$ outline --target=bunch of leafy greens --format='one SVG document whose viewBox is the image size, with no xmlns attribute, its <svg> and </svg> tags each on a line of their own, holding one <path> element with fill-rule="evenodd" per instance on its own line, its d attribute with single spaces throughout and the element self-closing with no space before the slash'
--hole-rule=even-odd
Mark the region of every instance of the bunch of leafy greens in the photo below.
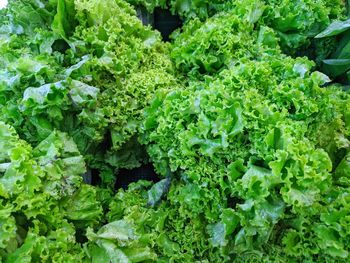
<svg viewBox="0 0 350 263">
<path fill-rule="evenodd" d="M 329 45 L 335 43 L 327 41 L 314 41 L 311 39 L 322 30 L 325 29 L 332 19 L 338 18 L 344 16 L 344 1 L 340 0 L 331 1 L 327 0 L 320 0 L 316 1 L 310 0 L 295 1 L 287 0 L 247 0 L 241 1 L 233 0 L 229 1 L 217 0 L 213 1 L 179 0 L 172 0 L 168 1 L 162 0 L 127 0 L 136 6 L 143 6 L 152 13 L 155 8 L 170 8 L 173 14 L 177 14 L 188 22 L 194 18 L 203 21 L 219 12 L 231 10 L 248 23 L 254 23 L 258 21 L 260 25 L 265 25 L 270 27 L 277 31 L 282 50 L 287 53 L 293 55 L 301 53 L 305 53 L 316 58 L 320 57 L 324 57 L 331 52 Z M 311 44 L 313 48 L 311 52 L 307 49 Z"/>
<path fill-rule="evenodd" d="M 318 72 L 310 73 L 311 63 L 305 59 L 292 59 L 281 56 L 277 57 L 267 56 L 265 60 L 245 62 L 224 71 L 214 79 L 208 78 L 201 82 L 194 82 L 183 89 L 166 94 L 159 94 L 147 114 L 144 141 L 148 146 L 148 151 L 159 173 L 164 174 L 169 167 L 175 174 L 176 182 L 167 197 L 171 207 L 176 203 L 174 214 L 175 222 L 192 222 L 174 228 L 172 223 L 165 233 L 170 236 L 170 240 L 178 240 L 182 255 L 191 256 L 193 250 L 202 252 L 205 258 L 210 258 L 210 262 L 218 261 L 218 255 L 223 260 L 231 260 L 243 253 L 255 250 L 269 258 L 271 250 L 283 255 L 311 259 L 316 255 L 323 257 L 334 256 L 348 258 L 346 237 L 349 233 L 347 222 L 338 230 L 325 227 L 321 213 L 331 213 L 329 209 L 350 189 L 347 184 L 340 183 L 348 173 L 347 153 L 349 148 L 349 96 L 336 89 L 323 90 L 319 87 L 328 78 Z M 191 233 L 200 232 L 196 244 L 182 243 L 183 233 Z M 327 238 L 326 245 L 320 242 L 327 234 L 332 235 L 332 246 Z M 313 229 L 318 224 L 331 233 Z M 341 172 L 339 176 L 332 173 L 332 167 Z M 218 248 L 216 253 L 205 248 Z M 200 231 L 194 222 L 200 222 Z M 341 238 L 338 233 L 348 233 Z M 339 210 L 348 209 L 345 204 Z M 188 238 L 193 242 L 193 233 Z M 339 168 L 339 161 L 345 166 Z M 195 257 L 188 261 L 200 260 Z"/>
<path fill-rule="evenodd" d="M 123 0 L 11 0 L 7 9 L 0 10 L 0 192 L 0 262 L 248 262 L 325 261 L 348 262 L 350 249 L 349 199 L 350 195 L 350 95 L 336 86 L 329 85 L 330 78 L 314 70 L 315 62 L 296 55 L 305 53 L 319 61 L 333 52 L 336 39 L 316 41 L 312 38 L 326 28 L 333 19 L 342 19 L 345 10 L 343 1 L 317 0 L 171 1 L 127 1 L 153 11 L 155 7 L 169 8 L 186 20 L 184 26 L 173 34 L 173 43 L 163 43 L 159 33 L 141 24 L 133 7 Z M 118 178 L 118 169 L 136 167 L 151 161 L 161 180 L 156 183 L 141 180 L 112 195 L 113 184 Z M 336 22 L 318 36 L 335 35 L 347 29 L 346 22 Z M 83 176 L 90 168 L 97 172 L 93 179 L 95 187 L 83 182 Z M 337 52 L 346 53 L 346 36 Z"/>
<path fill-rule="evenodd" d="M 196 20 L 190 21 L 175 40 L 171 54 L 177 67 L 190 77 L 189 83 L 181 88 L 170 92 L 158 92 L 150 107 L 145 111 L 144 133 L 141 138 L 159 174 L 169 177 L 169 169 L 173 174 L 170 190 L 163 180 L 151 188 L 141 184 L 119 193 L 110 206 L 110 221 L 123 220 L 136 224 L 135 229 L 142 239 L 153 238 L 148 244 L 155 244 L 154 251 L 161 256 L 160 262 L 196 262 L 204 258 L 211 262 L 267 259 L 282 262 L 292 258 L 300 260 L 315 260 L 319 258 L 347 260 L 349 256 L 349 248 L 346 240 L 349 235 L 349 224 L 343 217 L 349 208 L 345 201 L 348 195 L 349 114 L 350 96 L 335 87 L 321 88 L 331 79 L 319 72 L 311 72 L 315 64 L 305 58 L 294 59 L 282 54 L 279 47 L 279 33 L 268 27 L 245 23 L 232 11 L 214 15 L 203 24 Z M 161 199 L 165 192 L 167 197 L 159 204 L 154 201 L 154 195 Z"/>
<path fill-rule="evenodd" d="M 4 14 L 1 38 L 1 60 L 5 62 L 0 66 L 1 88 L 0 92 L 2 120 L 14 126 L 22 138 L 36 145 L 45 138 L 56 128 L 72 136 L 81 152 L 91 165 L 95 166 L 98 159 L 108 158 L 113 166 L 123 166 L 114 153 L 137 134 L 143 108 L 147 105 L 155 90 L 160 89 L 168 89 L 178 84 L 168 54 L 168 46 L 160 42 L 160 34 L 142 25 L 135 15 L 135 11 L 123 1 L 60 1 L 56 2 L 57 7 L 48 2 L 46 6 L 41 6 L 35 1 L 12 1 Z M 110 141 L 112 151 L 105 156 L 105 146 L 98 147 L 101 143 Z M 129 162 L 128 167 L 139 166 L 139 157 L 133 162 Z"/>
<path fill-rule="evenodd" d="M 27 143 L 19 138 L 14 129 L 0 121 L 0 145 L 1 149 L 0 158 L 0 224 L 1 228 L 0 243 L 0 256 L 7 262 L 43 262 L 50 259 L 56 262 L 72 262 L 83 259 L 84 255 L 82 248 L 76 241 L 76 235 L 83 233 L 88 226 L 92 227 L 99 224 L 102 214 L 102 208 L 97 196 L 95 187 L 83 184 L 81 174 L 86 171 L 84 160 L 80 154 L 74 141 L 64 133 L 55 130 L 34 149 Z"/>
</svg>

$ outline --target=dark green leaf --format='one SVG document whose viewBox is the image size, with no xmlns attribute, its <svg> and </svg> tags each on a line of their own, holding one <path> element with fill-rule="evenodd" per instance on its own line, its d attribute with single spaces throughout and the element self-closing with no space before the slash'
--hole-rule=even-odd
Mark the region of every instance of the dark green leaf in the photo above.
<svg viewBox="0 0 350 263">
<path fill-rule="evenodd" d="M 314 37 L 316 38 L 320 38 L 332 36 L 337 35 L 349 29 L 350 27 L 350 19 L 343 21 L 335 21 L 330 24 L 326 29 Z"/>
<path fill-rule="evenodd" d="M 153 185 L 151 189 L 148 192 L 148 205 L 152 206 L 152 207 L 159 203 L 162 197 L 169 189 L 171 181 L 171 178 L 169 177 L 166 178 L 160 181 Z"/>
<path fill-rule="evenodd" d="M 332 77 L 336 77 L 344 73 L 350 69 L 350 59 L 326 59 L 328 60 L 323 60 L 325 73 L 330 76 Z"/>
</svg>

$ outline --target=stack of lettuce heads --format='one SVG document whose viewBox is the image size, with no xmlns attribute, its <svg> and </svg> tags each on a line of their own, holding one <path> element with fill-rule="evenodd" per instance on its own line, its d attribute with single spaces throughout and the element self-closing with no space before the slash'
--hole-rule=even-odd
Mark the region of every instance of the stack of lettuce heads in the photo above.
<svg viewBox="0 0 350 263">
<path fill-rule="evenodd" d="M 350 94 L 346 92 L 328 76 L 316 70 L 318 63 L 337 49 L 337 37 L 314 40 L 315 36 L 336 19 L 345 19 L 346 9 L 342 0 L 235 0 L 229 1 L 159 0 L 155 1 L 93 0 L 12 0 L 0 15 L 0 262 L 14 263 L 47 262 L 165 262 L 350 262 Z M 166 44 L 158 31 L 143 25 L 136 15 L 135 6 L 152 12 L 157 8 L 168 8 L 183 19 L 183 26 L 172 34 L 172 40 Z M 153 165 L 159 177 L 159 182 L 141 180 L 129 185 L 128 189 L 114 189 L 122 170 L 139 167 L 145 164 Z"/>
</svg>

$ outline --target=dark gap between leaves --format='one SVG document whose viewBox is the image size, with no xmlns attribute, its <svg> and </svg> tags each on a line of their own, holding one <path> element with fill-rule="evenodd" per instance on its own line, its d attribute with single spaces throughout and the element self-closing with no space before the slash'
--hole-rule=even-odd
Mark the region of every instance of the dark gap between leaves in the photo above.
<svg viewBox="0 0 350 263">
<path fill-rule="evenodd" d="M 86 238 L 86 233 L 84 230 L 83 232 L 81 228 L 80 230 L 76 231 L 75 236 L 77 244 L 78 243 L 83 244 L 88 242 L 89 241 L 87 237 Z"/>
<path fill-rule="evenodd" d="M 96 186 L 100 185 L 101 183 L 101 179 L 99 174 L 99 170 L 97 169 L 91 169 L 91 185 Z"/>
<path fill-rule="evenodd" d="M 115 189 L 117 190 L 121 188 L 125 190 L 126 189 L 127 189 L 129 184 L 140 180 L 144 180 L 151 181 L 155 183 L 159 181 L 160 181 L 160 179 L 156 173 L 152 164 L 145 164 L 138 168 L 130 169 L 121 169 L 119 170 L 115 185 Z"/>
<path fill-rule="evenodd" d="M 56 40 L 55 40 L 51 47 L 53 51 L 57 51 L 63 54 L 64 54 L 69 47 L 68 43 L 64 40 L 62 39 L 58 39 Z"/>
<path fill-rule="evenodd" d="M 168 10 L 159 8 L 156 8 L 154 12 L 154 28 L 158 30 L 161 34 L 163 38 L 164 41 L 170 41 L 169 37 L 171 33 L 182 26 L 182 22 L 179 16 L 171 14 L 172 13 Z"/>
<path fill-rule="evenodd" d="M 149 13 L 144 7 L 137 7 L 137 15 L 144 25 L 151 25 L 152 27 L 160 32 L 162 37 L 164 41 L 170 41 L 170 37 L 171 33 L 177 29 L 182 27 L 182 21 L 178 15 L 173 15 L 170 11 L 166 9 L 156 8 L 153 13 Z"/>
</svg>

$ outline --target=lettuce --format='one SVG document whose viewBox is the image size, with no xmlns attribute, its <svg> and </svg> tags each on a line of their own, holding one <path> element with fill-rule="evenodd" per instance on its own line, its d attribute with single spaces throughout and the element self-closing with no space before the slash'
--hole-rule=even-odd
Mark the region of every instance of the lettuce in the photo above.
<svg viewBox="0 0 350 263">
<path fill-rule="evenodd" d="M 305 52 L 317 56 L 331 52 L 332 46 L 326 47 L 327 41 L 317 43 L 317 51 L 311 39 L 335 19 L 342 18 L 344 1 L 275 0 L 216 1 L 128 1 L 136 5 L 143 5 L 150 11 L 158 7 L 169 8 L 184 19 L 184 26 L 175 32 L 170 43 L 162 42 L 160 34 L 137 19 L 135 9 L 124 0 L 58 0 L 46 1 L 12 0 L 7 9 L 0 11 L 0 200 L 0 262 L 245 262 L 328 261 L 347 262 L 349 258 L 349 193 L 350 99 L 349 94 L 330 82 L 329 77 L 315 70 L 315 62 L 297 55 Z M 159 182 L 140 181 L 130 184 L 128 189 L 113 190 L 121 168 L 131 169 L 151 162 L 159 177 Z"/>
<path fill-rule="evenodd" d="M 179 84 L 169 56 L 169 46 L 161 43 L 160 34 L 146 27 L 136 18 L 134 10 L 124 1 L 110 1 L 103 5 L 98 1 L 90 1 L 88 5 L 83 1 L 62 1 L 41 4 L 30 1 L 12 1 L 5 13 L 3 28 L 7 30 L 4 39 L 0 42 L 1 58 L 4 62 L 0 67 L 1 80 L 0 85 L 0 108 L 2 115 L 0 119 L 14 126 L 22 138 L 35 145 L 41 142 L 55 129 L 67 132 L 74 140 L 90 167 L 108 170 L 111 165 L 117 168 L 125 167 L 124 164 L 113 161 L 105 162 L 105 160 L 116 160 L 121 148 L 125 149 L 138 134 L 143 108 L 147 106 L 156 90 L 161 89 L 167 90 Z M 24 23 L 20 20 L 29 18 L 16 10 L 31 9 L 37 23 L 30 23 L 34 28 L 22 29 Z M 137 167 L 148 160 L 135 157 L 135 161 L 130 161 L 128 167 Z M 104 148 L 107 140 L 111 142 L 107 152 Z M 22 28 L 16 31 L 10 28 Z"/>
<path fill-rule="evenodd" d="M 293 257 L 311 259 L 316 255 L 327 257 L 347 258 L 345 243 L 337 240 L 335 233 L 324 227 L 320 212 L 334 203 L 325 203 L 328 195 L 338 188 L 338 180 L 333 172 L 339 163 L 339 173 L 346 167 L 342 159 L 348 150 L 347 108 L 349 104 L 349 96 L 335 87 L 321 88 L 330 79 L 321 73 L 310 71 L 315 64 L 305 58 L 292 59 L 280 53 L 278 49 L 271 53 L 263 41 L 255 46 L 262 48 L 257 52 L 259 58 L 251 57 L 250 47 L 241 47 L 242 53 L 233 64 L 222 66 L 219 72 L 206 71 L 201 78 L 199 67 L 192 65 L 187 67 L 197 72 L 188 72 L 190 78 L 203 80 L 194 80 L 182 88 L 166 93 L 159 93 L 145 113 L 143 141 L 158 172 L 165 176 L 168 168 L 177 176 L 179 183 L 173 183 L 164 206 L 179 206 L 169 224 L 180 233 L 193 230 L 174 227 L 182 222 L 201 222 L 200 236 L 206 239 L 194 244 L 174 234 L 168 228 L 165 232 L 184 249 L 179 253 L 194 260 L 188 251 L 199 250 L 202 254 L 198 254 L 213 261 L 221 259 L 232 260 L 242 254 L 260 250 L 260 257 Z M 206 21 L 211 30 L 205 30 L 207 24 L 194 28 L 191 34 L 179 36 L 195 41 L 201 40 L 224 31 L 214 23 L 225 19 L 225 15 L 217 15 Z M 295 223 L 303 220 L 321 224 L 320 228 L 305 227 L 299 237 L 301 249 L 297 250 L 294 245 L 289 246 L 290 234 L 300 231 Z M 198 49 L 203 58 L 210 57 L 212 50 L 218 51 L 215 45 L 209 45 L 210 49 Z M 316 240 L 329 234 L 329 242 L 319 245 Z M 228 212 L 234 222 L 233 226 L 223 220 Z M 183 57 L 197 63 L 196 56 Z M 190 42 L 175 47 L 187 49 Z M 347 187 L 343 186 L 340 192 L 346 192 Z M 234 21 L 234 16 L 226 19 L 230 22 Z M 225 53 L 231 49 L 223 45 Z M 311 236 L 308 241 L 300 236 Z M 187 68 L 179 64 L 179 68 Z M 293 246 L 296 250 L 291 252 Z"/>
<path fill-rule="evenodd" d="M 0 221 L 1 230 L 0 247 L 0 255 L 7 262 L 18 262 L 19 258 L 23 262 L 43 261 L 48 260 L 70 262 L 83 259 L 84 254 L 75 237 L 76 231 L 75 227 L 85 228 L 89 226 L 95 226 L 99 221 L 102 211 L 100 203 L 96 199 L 96 190 L 90 186 L 82 184 L 82 175 L 85 171 L 85 163 L 73 140 L 63 133 L 55 131 L 34 149 L 24 141 L 20 140 L 13 128 L 1 122 L 0 127 L 0 143 L 1 147 L 0 160 L 1 164 L 0 187 L 1 212 Z"/>
<path fill-rule="evenodd" d="M 132 4 L 138 7 L 143 6 L 151 13 L 157 8 L 170 8 L 173 14 L 178 14 L 185 21 L 189 21 L 196 19 L 203 21 L 221 12 L 234 12 L 244 20 L 249 23 L 253 24 L 257 22 L 262 25 L 265 25 L 274 29 L 278 35 L 282 49 L 289 54 L 295 55 L 295 53 L 304 53 L 311 43 L 315 49 L 321 45 L 311 39 L 328 26 L 331 20 L 344 17 L 345 13 L 345 4 L 342 0 L 330 1 L 325 0 L 319 1 L 302 0 L 297 2 L 288 0 L 279 1 L 273 0 L 265 0 L 225 1 L 221 0 L 209 1 L 181 0 L 161 1 L 157 0 L 155 1 L 127 0 Z M 308 54 L 315 56 L 321 56 L 318 50 L 315 54 Z M 324 44 L 325 41 L 318 41 Z"/>
</svg>

